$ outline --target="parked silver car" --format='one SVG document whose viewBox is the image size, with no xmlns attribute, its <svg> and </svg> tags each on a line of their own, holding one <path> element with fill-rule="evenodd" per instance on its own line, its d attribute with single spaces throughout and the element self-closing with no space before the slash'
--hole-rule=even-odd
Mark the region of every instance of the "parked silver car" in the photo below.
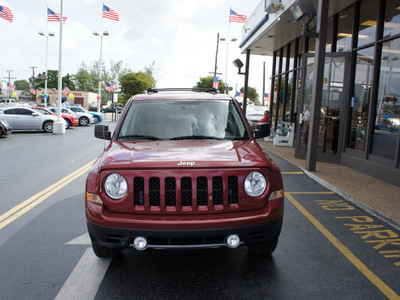
<svg viewBox="0 0 400 300">
<path fill-rule="evenodd" d="M 11 107 L 0 110 L 0 120 L 4 120 L 10 125 L 12 130 L 43 130 L 48 133 L 53 133 L 53 123 L 58 120 L 57 116 L 40 114 L 34 111 L 33 109 L 25 107 Z M 64 119 L 61 119 L 61 122 L 64 122 L 66 126 Z"/>
<path fill-rule="evenodd" d="M 89 114 L 90 113 L 74 112 L 68 108 L 64 107 L 62 107 L 61 112 L 71 114 L 77 116 L 79 123 L 80 126 L 86 126 L 90 124 L 96 123 L 94 119 L 93 115 Z M 57 108 L 55 107 L 51 107 L 47 109 L 50 110 L 52 112 L 57 114 Z"/>
</svg>

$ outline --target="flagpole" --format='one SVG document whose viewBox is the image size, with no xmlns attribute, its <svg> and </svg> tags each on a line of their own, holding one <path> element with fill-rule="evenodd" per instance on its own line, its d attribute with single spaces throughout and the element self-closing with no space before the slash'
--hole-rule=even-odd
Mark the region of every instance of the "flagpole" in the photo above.
<svg viewBox="0 0 400 300">
<path fill-rule="evenodd" d="M 100 41 L 100 49 L 99 68 L 99 75 L 98 94 L 98 103 L 97 112 L 100 113 L 101 109 L 101 84 L 102 78 L 101 80 L 102 72 L 102 50 L 103 32 L 103 16 L 101 16 L 101 22 Z M 102 11 L 103 11 L 104 3 L 103 1 L 102 7 Z"/>
<path fill-rule="evenodd" d="M 64 122 L 61 121 L 61 114 L 62 92 L 62 44 L 63 22 L 63 0 L 61 0 L 60 17 L 60 28 L 59 49 L 59 58 L 58 79 L 58 94 L 57 113 L 57 117 L 58 115 L 57 121 L 53 123 L 53 133 L 56 134 L 65 134 L 65 126 Z"/>
<path fill-rule="evenodd" d="M 48 23 L 49 23 L 47 19 L 46 39 L 46 51 L 45 68 L 45 83 L 44 100 L 44 106 L 47 107 L 47 96 L 46 98 L 47 92 L 47 84 L 48 80 L 47 76 L 48 60 L 48 42 L 49 36 Z M 48 14 L 48 10 L 47 11 L 46 13 Z M 48 18 L 47 14 L 46 17 Z M 46 8 L 48 9 L 48 7 Z"/>
<path fill-rule="evenodd" d="M 228 63 L 228 51 L 230 36 L 229 38 L 230 32 L 230 18 L 231 6 L 229 9 L 228 26 L 228 31 L 226 41 L 226 57 L 225 74 L 225 94 L 228 94 L 228 89 L 229 89 L 227 81 L 227 77 Z"/>
</svg>

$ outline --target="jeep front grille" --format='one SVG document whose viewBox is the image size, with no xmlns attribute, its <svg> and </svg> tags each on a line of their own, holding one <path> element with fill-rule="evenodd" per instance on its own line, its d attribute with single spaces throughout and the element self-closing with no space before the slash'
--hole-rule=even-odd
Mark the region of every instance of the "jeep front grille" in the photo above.
<svg viewBox="0 0 400 300">
<path fill-rule="evenodd" d="M 195 178 L 187 177 L 178 178 L 172 177 L 168 177 L 164 178 L 164 183 L 160 185 L 161 179 L 157 177 L 150 177 L 148 180 L 148 197 L 146 197 L 145 187 L 146 183 L 144 177 L 134 177 L 133 184 L 134 189 L 133 194 L 133 202 L 135 206 L 146 206 L 146 201 L 150 207 L 158 207 L 163 206 L 163 201 L 166 207 L 177 207 L 177 198 L 179 198 L 181 207 L 192 207 L 194 203 L 196 207 L 207 206 L 213 206 L 223 205 L 225 189 L 227 194 L 228 204 L 238 204 L 238 180 L 237 176 L 227 176 L 225 185 L 223 176 L 217 176 L 209 179 L 206 177 L 199 177 Z M 209 186 L 213 187 L 211 193 L 212 199 L 208 200 L 209 194 Z M 211 185 L 208 184 L 211 179 Z M 227 184 L 227 188 L 223 187 Z M 180 191 L 178 195 L 176 191 Z"/>
</svg>

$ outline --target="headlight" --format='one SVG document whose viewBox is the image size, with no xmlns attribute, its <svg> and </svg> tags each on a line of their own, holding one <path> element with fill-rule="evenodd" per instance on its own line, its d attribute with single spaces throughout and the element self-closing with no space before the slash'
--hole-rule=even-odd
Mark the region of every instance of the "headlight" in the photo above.
<svg viewBox="0 0 400 300">
<path fill-rule="evenodd" d="M 117 173 L 113 173 L 108 175 L 104 183 L 104 186 L 106 193 L 110 198 L 115 199 L 120 199 L 124 197 L 127 193 L 128 186 L 127 183 L 126 179 L 121 175 Z"/>
<path fill-rule="evenodd" d="M 265 191 L 267 186 L 267 182 L 266 179 L 262 173 L 256 171 L 248 174 L 245 180 L 244 184 L 244 188 L 247 194 L 252 197 L 258 197 L 262 195 Z"/>
</svg>

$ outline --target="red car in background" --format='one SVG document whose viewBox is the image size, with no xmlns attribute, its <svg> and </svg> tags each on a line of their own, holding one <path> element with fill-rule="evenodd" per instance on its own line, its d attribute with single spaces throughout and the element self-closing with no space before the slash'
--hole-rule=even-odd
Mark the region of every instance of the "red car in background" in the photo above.
<svg viewBox="0 0 400 300">
<path fill-rule="evenodd" d="M 61 115 L 64 120 L 65 120 L 67 124 L 66 129 L 67 129 L 71 126 L 77 126 L 79 122 L 77 116 L 65 113 L 62 113 Z M 45 108 L 36 106 L 31 108 L 38 112 L 44 114 L 57 115 L 53 113 Z"/>
</svg>

